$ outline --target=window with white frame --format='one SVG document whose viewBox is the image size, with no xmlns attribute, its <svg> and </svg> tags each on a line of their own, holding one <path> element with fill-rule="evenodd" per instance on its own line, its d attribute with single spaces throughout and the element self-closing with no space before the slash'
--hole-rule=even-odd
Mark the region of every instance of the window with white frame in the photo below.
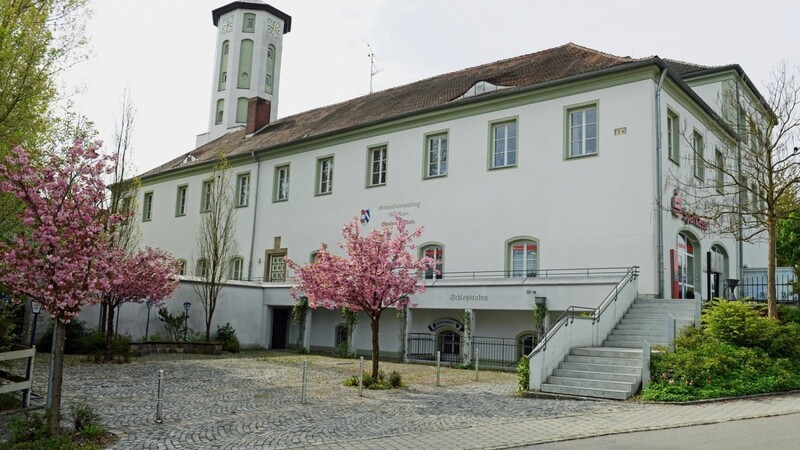
<svg viewBox="0 0 800 450">
<path fill-rule="evenodd" d="M 206 278 L 208 274 L 208 265 L 207 260 L 203 258 L 204 259 L 199 259 L 196 264 L 196 268 L 195 275 L 198 277 L 202 278 Z"/>
<path fill-rule="evenodd" d="M 289 165 L 275 167 L 275 174 L 274 201 L 287 201 L 289 198 L 289 181 L 290 169 Z"/>
<path fill-rule="evenodd" d="M 513 277 L 535 277 L 538 267 L 538 242 L 531 240 L 518 240 L 510 243 L 508 248 L 509 262 L 509 275 Z"/>
<path fill-rule="evenodd" d="M 214 183 L 213 180 L 206 180 L 202 182 L 201 201 L 201 205 L 200 212 L 207 212 L 211 210 L 213 205 L 213 187 Z"/>
<path fill-rule="evenodd" d="M 569 157 L 577 157 L 597 154 L 598 149 L 597 138 L 597 105 L 568 109 L 569 135 Z"/>
<path fill-rule="evenodd" d="M 332 156 L 318 159 L 317 176 L 317 194 L 320 195 L 328 194 L 332 193 L 333 175 L 334 162 Z"/>
<path fill-rule="evenodd" d="M 236 200 L 236 206 L 241 207 L 248 206 L 249 202 L 250 174 L 251 173 L 246 173 L 237 175 Z"/>
<path fill-rule="evenodd" d="M 434 267 L 426 269 L 424 276 L 425 279 L 441 279 L 443 275 L 443 249 L 441 245 L 431 245 L 423 246 L 420 251 L 423 257 L 428 257 L 434 260 Z"/>
<path fill-rule="evenodd" d="M 229 271 L 228 278 L 231 280 L 242 280 L 243 270 L 243 258 L 239 257 L 235 257 L 230 260 L 229 267 Z"/>
<path fill-rule="evenodd" d="M 378 186 L 386 184 L 387 172 L 387 146 L 381 146 L 379 147 L 370 148 L 369 153 L 369 186 Z"/>
<path fill-rule="evenodd" d="M 717 148 L 715 151 L 715 156 L 716 188 L 719 193 L 724 193 L 724 166 L 725 162 L 723 153 Z"/>
<path fill-rule="evenodd" d="M 517 165 L 517 124 L 516 120 L 491 124 L 492 145 L 491 143 L 491 168 L 511 167 Z"/>
<path fill-rule="evenodd" d="M 150 221 L 152 217 L 153 197 L 153 192 L 149 192 L 144 194 L 143 198 L 143 202 L 142 221 Z"/>
<path fill-rule="evenodd" d="M 187 263 L 185 259 L 178 259 L 178 275 L 186 275 L 186 265 Z"/>
<path fill-rule="evenodd" d="M 693 168 L 693 173 L 696 178 L 704 179 L 705 166 L 704 161 L 704 142 L 703 135 L 696 131 L 693 134 L 692 141 L 694 161 Z"/>
<path fill-rule="evenodd" d="M 426 178 L 443 176 L 447 174 L 448 148 L 448 133 L 438 134 L 427 136 L 426 163 Z"/>
<path fill-rule="evenodd" d="M 667 118 L 667 146 L 669 159 L 678 165 L 680 162 L 680 136 L 679 119 L 678 115 L 671 111 L 668 111 Z"/>
<path fill-rule="evenodd" d="M 176 199 L 176 216 L 182 216 L 186 215 L 186 205 L 188 186 L 184 185 L 182 186 L 178 186 L 177 190 Z"/>
</svg>

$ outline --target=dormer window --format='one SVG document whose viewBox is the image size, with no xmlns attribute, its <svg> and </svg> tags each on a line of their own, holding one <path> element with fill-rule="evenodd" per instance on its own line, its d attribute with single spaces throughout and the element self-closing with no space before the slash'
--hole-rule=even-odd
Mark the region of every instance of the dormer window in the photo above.
<svg viewBox="0 0 800 450">
<path fill-rule="evenodd" d="M 190 154 L 188 154 L 183 160 L 181 163 L 181 165 L 183 165 L 191 163 L 198 160 L 197 159 L 197 158 Z"/>
<path fill-rule="evenodd" d="M 457 100 L 471 97 L 481 95 L 499 90 L 506 89 L 512 86 L 496 85 L 486 81 L 479 81 L 469 88 L 466 92 L 456 99 Z"/>
</svg>

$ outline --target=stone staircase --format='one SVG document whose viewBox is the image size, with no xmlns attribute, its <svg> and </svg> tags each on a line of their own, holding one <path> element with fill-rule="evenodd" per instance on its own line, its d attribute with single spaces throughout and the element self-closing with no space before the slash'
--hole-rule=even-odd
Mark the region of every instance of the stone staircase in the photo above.
<svg viewBox="0 0 800 450">
<path fill-rule="evenodd" d="M 642 355 L 642 344 L 645 339 L 652 345 L 667 345 L 667 323 L 670 312 L 676 319 L 676 330 L 694 323 L 695 300 L 641 299 L 636 300 L 604 342 L 602 347 L 585 347 L 573 348 L 541 388 L 542 392 L 546 392 L 558 394 L 624 400 L 636 393 L 641 385 Z"/>
</svg>

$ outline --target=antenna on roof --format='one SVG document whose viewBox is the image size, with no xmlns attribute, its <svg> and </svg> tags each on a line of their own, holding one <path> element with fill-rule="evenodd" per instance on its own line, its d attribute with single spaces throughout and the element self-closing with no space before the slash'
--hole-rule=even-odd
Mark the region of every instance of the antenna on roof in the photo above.
<svg viewBox="0 0 800 450">
<path fill-rule="evenodd" d="M 375 55 L 369 43 L 367 44 L 368 50 L 368 55 L 367 55 L 370 59 L 370 91 L 369 89 L 370 95 L 373 91 L 373 77 L 384 69 L 378 69 L 375 64 Z"/>
</svg>

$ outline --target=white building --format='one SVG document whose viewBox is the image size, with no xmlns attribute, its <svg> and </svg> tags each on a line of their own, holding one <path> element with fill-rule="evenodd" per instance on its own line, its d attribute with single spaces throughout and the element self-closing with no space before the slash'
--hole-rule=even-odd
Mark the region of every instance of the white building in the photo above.
<svg viewBox="0 0 800 450">
<path fill-rule="evenodd" d="M 218 34 L 208 133 L 198 136 L 199 147 L 141 175 L 140 199 L 142 244 L 164 249 L 186 262 L 185 280 L 169 307 L 178 312 L 180 302 L 193 301 L 191 325 L 201 330 L 202 310 L 190 285 L 195 271 L 194 244 L 204 202 L 203 186 L 220 151 L 226 155 L 235 179 L 239 250 L 229 282 L 214 318 L 215 324 L 233 323 L 244 346 L 279 348 L 298 344 L 318 350 L 332 350 L 340 338 L 342 319 L 338 311 L 315 310 L 308 315 L 305 336 L 298 341 L 297 329 L 288 324 L 291 278 L 281 257 L 308 262 L 321 243 L 338 244 L 341 226 L 356 215 L 369 215 L 367 230 L 391 221 L 390 213 L 397 212 L 417 226 L 425 226 L 420 252 L 442 259 L 442 278 L 425 280 L 429 287 L 403 319 L 385 313 L 381 327 L 381 349 L 388 357 L 430 352 L 435 342 L 446 353 L 462 354 L 471 340 L 498 344 L 512 365 L 531 345 L 534 299 L 544 297 L 552 319 L 571 306 L 596 308 L 632 267 L 638 266 L 638 296 L 659 298 L 708 296 L 706 252 L 714 252 L 712 280 L 741 277 L 742 266 L 766 267 L 766 248 L 715 234 L 692 211 L 678 192 L 675 178 L 701 176 L 713 184 L 715 173 L 693 173 L 692 148 L 684 138 L 690 136 L 711 156 L 718 150 L 727 158 L 741 111 L 728 111 L 719 99 L 735 91 L 758 102 L 761 97 L 739 66 L 708 67 L 651 57 L 619 57 L 571 44 L 446 74 L 287 117 L 277 117 L 283 35 L 291 30 L 291 17 L 263 3 L 234 2 L 212 12 Z M 142 305 L 126 305 L 121 312 L 121 331 L 144 336 L 146 308 Z M 371 344 L 368 320 L 362 317 L 354 336 L 356 350 L 367 354 Z M 152 315 L 151 333 L 159 324 Z"/>
</svg>

